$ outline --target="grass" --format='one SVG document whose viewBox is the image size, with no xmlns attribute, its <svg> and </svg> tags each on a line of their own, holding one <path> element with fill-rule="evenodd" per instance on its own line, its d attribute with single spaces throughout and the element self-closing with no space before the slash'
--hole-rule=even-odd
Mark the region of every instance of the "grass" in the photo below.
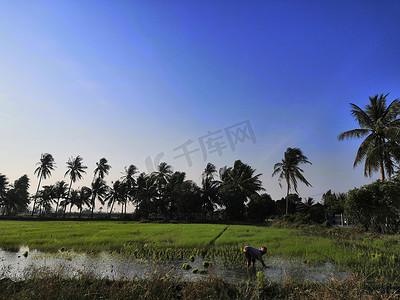
<svg viewBox="0 0 400 300">
<path fill-rule="evenodd" d="M 0 247 L 4 249 L 17 249 L 21 246 L 48 252 L 55 252 L 61 249 L 89 252 L 113 251 L 136 257 L 143 257 L 161 259 L 186 258 L 190 261 L 190 257 L 204 256 L 209 259 L 218 257 L 228 264 L 244 266 L 243 247 L 249 245 L 256 247 L 267 246 L 269 256 L 291 258 L 297 258 L 309 265 L 330 262 L 340 269 L 350 270 L 354 273 L 369 278 L 386 282 L 387 286 L 400 286 L 400 267 L 400 235 L 387 236 L 359 233 L 354 229 L 338 228 L 324 229 L 320 227 L 308 227 L 301 229 L 294 229 L 237 225 L 193 224 L 156 224 L 131 222 L 85 221 L 0 221 Z"/>
<path fill-rule="evenodd" d="M 94 252 L 107 251 L 124 251 L 136 249 L 138 247 L 154 247 L 166 249 L 171 248 L 179 249 L 190 248 L 206 248 L 209 243 L 227 226 L 225 225 L 171 224 L 153 224 L 149 223 L 89 221 L 90 222 L 64 221 L 36 221 L 32 222 L 26 221 L 0 221 L 0 247 L 7 249 L 15 249 L 21 246 L 27 246 L 30 248 L 45 251 L 57 251 L 62 248 L 78 251 Z"/>
<path fill-rule="evenodd" d="M 122 278 L 118 280 L 97 279 L 85 274 L 72 278 L 68 278 L 46 271 L 37 270 L 32 276 L 22 281 L 13 281 L 9 279 L 0 280 L 0 299 L 167 299 L 249 299 L 253 300 L 260 299 L 365 299 L 395 299 L 398 295 L 395 289 L 382 289 L 376 286 L 365 286 L 365 278 L 359 277 L 354 277 L 339 281 L 333 280 L 327 283 L 315 283 L 306 281 L 300 282 L 288 277 L 282 284 L 266 280 L 264 276 L 254 274 L 249 276 L 246 280 L 235 282 L 228 282 L 219 277 L 210 274 L 204 279 L 193 281 L 188 281 L 165 274 L 154 273 L 151 277 L 143 279 L 126 280 Z"/>
</svg>

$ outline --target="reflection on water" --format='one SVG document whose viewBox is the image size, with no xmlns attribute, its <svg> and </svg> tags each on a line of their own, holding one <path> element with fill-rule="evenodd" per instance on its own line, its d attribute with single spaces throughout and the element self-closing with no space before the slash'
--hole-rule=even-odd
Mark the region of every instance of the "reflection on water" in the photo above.
<svg viewBox="0 0 400 300">
<path fill-rule="evenodd" d="M 167 273 L 172 276 L 178 276 L 184 279 L 196 280 L 206 275 L 194 274 L 190 271 L 195 268 L 204 269 L 203 264 L 204 258 L 198 256 L 193 263 L 186 259 L 182 259 L 163 261 L 158 261 L 138 259 L 118 254 L 104 252 L 96 255 L 66 251 L 52 254 L 44 253 L 34 250 L 30 251 L 25 247 L 16 252 L 0 251 L 0 279 L 5 277 L 22 279 L 29 275 L 30 270 L 43 269 L 69 276 L 78 276 L 84 273 L 99 278 L 117 279 L 122 278 L 131 279 L 136 277 L 143 278 L 151 275 L 155 272 L 163 274 Z M 286 259 L 274 257 L 270 257 L 264 260 L 267 266 L 264 273 L 268 279 L 280 282 L 287 277 L 292 277 L 314 281 L 327 281 L 334 278 L 339 280 L 350 276 L 349 272 L 335 270 L 334 266 L 328 262 L 319 266 L 309 266 L 296 259 Z M 214 258 L 210 271 L 214 274 L 221 276 L 226 280 L 237 280 L 244 279 L 248 276 L 244 259 L 243 266 L 235 268 L 224 266 L 223 261 Z M 184 263 L 189 263 L 193 268 L 187 271 L 181 268 Z M 24 255 L 25 251 L 29 251 L 26 257 Z M 259 262 L 257 271 L 261 270 Z"/>
</svg>

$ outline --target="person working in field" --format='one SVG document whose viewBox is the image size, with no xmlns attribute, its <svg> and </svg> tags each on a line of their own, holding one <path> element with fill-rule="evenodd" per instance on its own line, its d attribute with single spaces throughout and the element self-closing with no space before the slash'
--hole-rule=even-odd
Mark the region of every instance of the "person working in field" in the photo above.
<svg viewBox="0 0 400 300">
<path fill-rule="evenodd" d="M 243 249 L 247 262 L 247 270 L 251 264 L 252 262 L 254 268 L 255 266 L 255 260 L 258 259 L 262 264 L 264 269 L 266 267 L 261 256 L 267 253 L 267 248 L 265 247 L 261 247 L 261 249 L 259 249 L 249 246 L 245 246 Z"/>
</svg>

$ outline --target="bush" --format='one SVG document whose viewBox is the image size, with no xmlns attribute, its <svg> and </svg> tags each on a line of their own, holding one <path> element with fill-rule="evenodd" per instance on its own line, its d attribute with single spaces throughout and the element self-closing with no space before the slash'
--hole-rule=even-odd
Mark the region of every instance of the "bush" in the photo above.
<svg viewBox="0 0 400 300">
<path fill-rule="evenodd" d="M 397 178 L 381 182 L 380 180 L 349 191 L 347 199 L 345 203 L 345 212 L 351 223 L 362 226 L 367 230 L 375 230 L 384 233 L 391 233 L 398 232 L 400 228 L 400 182 Z"/>
</svg>

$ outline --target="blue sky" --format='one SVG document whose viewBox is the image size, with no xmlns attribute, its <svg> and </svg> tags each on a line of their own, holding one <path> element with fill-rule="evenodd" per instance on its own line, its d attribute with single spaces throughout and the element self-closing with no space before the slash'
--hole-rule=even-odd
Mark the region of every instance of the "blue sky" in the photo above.
<svg viewBox="0 0 400 300">
<path fill-rule="evenodd" d="M 364 107 L 370 95 L 390 93 L 388 101 L 400 97 L 400 1 L 382 1 L 0 1 L 0 122 L 3 140 L 0 150 L 0 171 L 12 181 L 26 173 L 32 180 L 32 193 L 38 181 L 32 174 L 41 153 L 48 152 L 54 156 L 58 167 L 47 184 L 63 179 L 67 158 L 81 154 L 88 169 L 88 175 L 74 187 L 90 184 L 95 162 L 105 156 L 113 167 L 108 182 L 118 179 L 126 165 L 135 164 L 142 171 L 149 172 L 145 162 L 149 155 L 153 161 L 159 153 L 164 152 L 162 159 L 178 170 L 187 172 L 189 178 L 199 182 L 201 173 L 207 162 L 212 162 L 218 167 L 231 166 L 237 158 L 249 164 L 260 172 L 267 193 L 278 200 L 286 194 L 271 176 L 274 164 L 283 158 L 283 154 L 288 147 L 299 147 L 314 165 L 304 167 L 305 175 L 314 187 L 300 187 L 300 197 L 312 196 L 317 200 L 329 189 L 341 193 L 379 178 L 364 178 L 362 165 L 353 170 L 353 162 L 360 140 L 338 142 L 337 134 L 359 126 L 350 115 L 349 101 Z M 190 150 L 200 149 L 199 138 L 220 129 L 220 134 L 210 135 L 225 143 L 221 153 L 208 153 L 205 162 L 201 150 L 191 154 L 192 166 L 174 150 L 191 139 Z M 225 128 L 248 120 L 257 142 L 248 139 L 238 143 L 233 151 L 227 140 Z"/>
</svg>

